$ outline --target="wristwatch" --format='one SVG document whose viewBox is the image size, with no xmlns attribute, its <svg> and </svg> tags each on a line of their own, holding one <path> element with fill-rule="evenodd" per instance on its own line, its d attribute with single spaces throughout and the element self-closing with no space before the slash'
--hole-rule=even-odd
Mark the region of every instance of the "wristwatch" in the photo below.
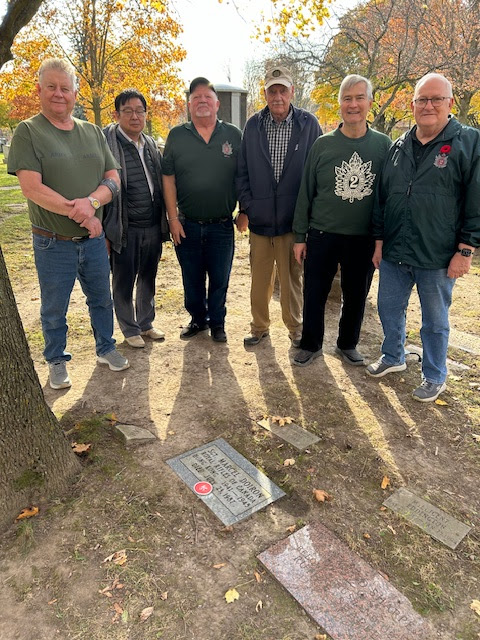
<svg viewBox="0 0 480 640">
<path fill-rule="evenodd" d="M 465 248 L 461 248 L 463 249 L 458 249 L 457 252 L 458 252 L 464 257 L 470 257 L 474 254 L 474 250 Z"/>
<path fill-rule="evenodd" d="M 99 200 L 90 196 L 88 196 L 88 199 L 94 209 L 97 210 L 101 207 L 101 204 Z"/>
</svg>

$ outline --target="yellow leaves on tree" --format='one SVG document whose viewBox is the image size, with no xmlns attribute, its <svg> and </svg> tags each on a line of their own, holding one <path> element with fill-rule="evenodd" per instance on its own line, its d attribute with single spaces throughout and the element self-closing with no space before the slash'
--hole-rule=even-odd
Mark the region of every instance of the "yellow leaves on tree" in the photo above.
<svg viewBox="0 0 480 640">
<path fill-rule="evenodd" d="M 38 111 L 34 88 L 38 67 L 43 58 L 49 55 L 68 57 L 73 63 L 81 80 L 77 101 L 88 119 L 99 125 L 104 125 L 112 120 L 114 98 L 120 90 L 133 86 L 145 95 L 155 117 L 175 118 L 183 107 L 183 97 L 178 93 L 181 86 L 177 73 L 177 65 L 185 56 L 185 51 L 176 41 L 182 29 L 169 12 L 169 3 L 145 0 L 140 4 L 134 0 L 72 0 L 68 3 L 47 4 L 14 46 L 14 61 L 10 69 L 0 75 L 2 89 L 0 99 L 7 98 L 14 104 L 16 117 L 23 118 L 31 116 Z M 61 36 L 66 33 L 70 34 L 67 41 Z"/>
</svg>

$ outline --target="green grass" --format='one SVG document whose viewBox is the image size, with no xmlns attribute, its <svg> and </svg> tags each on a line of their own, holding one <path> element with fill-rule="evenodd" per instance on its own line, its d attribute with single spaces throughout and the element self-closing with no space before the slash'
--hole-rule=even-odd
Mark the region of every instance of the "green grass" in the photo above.
<svg viewBox="0 0 480 640">
<path fill-rule="evenodd" d="M 3 163 L 4 158 L 4 154 L 0 152 L 0 187 L 5 186 L 11 186 L 18 185 L 18 180 L 16 176 L 12 176 L 7 174 L 7 165 Z"/>
</svg>

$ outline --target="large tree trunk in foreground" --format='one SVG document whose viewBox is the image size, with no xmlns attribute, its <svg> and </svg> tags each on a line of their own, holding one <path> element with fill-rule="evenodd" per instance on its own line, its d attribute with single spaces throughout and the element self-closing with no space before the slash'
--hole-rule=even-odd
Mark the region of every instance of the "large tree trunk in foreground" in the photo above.
<svg viewBox="0 0 480 640">
<path fill-rule="evenodd" d="M 26 507 L 41 494 L 63 491 L 67 477 L 79 470 L 79 464 L 55 417 L 45 402 L 39 380 L 35 371 L 7 272 L 3 254 L 0 247 L 0 530 L 12 522 L 21 509 Z"/>
<path fill-rule="evenodd" d="M 14 39 L 17 34 L 33 17 L 42 3 L 42 0 L 10 0 L 7 3 L 6 12 L 0 25 L 0 69 L 4 63 L 12 58 L 11 47 Z"/>
</svg>

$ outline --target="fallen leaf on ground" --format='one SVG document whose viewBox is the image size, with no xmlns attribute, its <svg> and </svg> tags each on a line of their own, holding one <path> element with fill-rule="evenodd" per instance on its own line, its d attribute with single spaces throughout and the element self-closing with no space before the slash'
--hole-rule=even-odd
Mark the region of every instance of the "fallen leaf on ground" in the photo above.
<svg viewBox="0 0 480 640">
<path fill-rule="evenodd" d="M 214 564 L 213 567 L 215 569 L 220 569 L 224 567 L 228 563 L 223 562 L 223 563 Z"/>
<path fill-rule="evenodd" d="M 435 404 L 442 406 L 448 406 L 448 403 L 445 401 L 439 398 L 438 397 L 435 401 Z"/>
<path fill-rule="evenodd" d="M 239 599 L 239 594 L 235 588 L 232 588 L 227 591 L 224 595 L 225 599 L 227 603 L 233 603 L 234 601 Z"/>
<path fill-rule="evenodd" d="M 293 466 L 295 463 L 295 459 L 291 458 L 289 459 L 285 459 L 283 463 L 283 466 Z"/>
<path fill-rule="evenodd" d="M 257 613 L 261 610 L 263 609 L 263 604 L 262 600 L 259 600 L 256 605 L 255 609 Z"/>
<path fill-rule="evenodd" d="M 363 536 L 365 539 L 369 539 L 371 538 L 370 534 L 366 532 L 366 533 L 363 534 Z"/>
<path fill-rule="evenodd" d="M 286 528 L 286 531 L 292 533 L 296 530 L 297 526 L 294 524 Z"/>
<path fill-rule="evenodd" d="M 391 531 L 393 535 L 396 535 L 396 531 L 391 525 L 387 525 L 387 528 Z"/>
<path fill-rule="evenodd" d="M 259 572 L 255 571 L 254 572 L 254 576 L 258 584 L 262 582 L 262 578 Z"/>
<path fill-rule="evenodd" d="M 140 614 L 140 622 L 144 622 L 153 614 L 154 608 L 153 606 L 149 606 L 151 607 L 144 608 Z"/>
<path fill-rule="evenodd" d="M 331 501 L 333 500 L 333 496 L 332 496 L 325 491 L 320 489 L 313 489 L 313 494 L 315 498 L 318 502 L 326 502 Z"/>
<path fill-rule="evenodd" d="M 118 603 L 114 603 L 114 605 L 113 606 L 117 614 L 118 613 L 120 616 L 123 612 L 123 609 Z"/>
<path fill-rule="evenodd" d="M 327 640 L 327 638 L 326 634 L 316 634 L 315 639 L 313 640 Z"/>
<path fill-rule="evenodd" d="M 126 551 L 127 550 L 123 549 L 112 554 L 106 558 L 104 559 L 102 563 L 111 562 L 112 562 L 117 565 L 121 566 L 122 565 L 127 561 L 127 556 Z"/>
<path fill-rule="evenodd" d="M 22 510 L 15 520 L 16 521 L 23 519 L 29 518 L 37 515 L 39 511 L 39 508 L 35 506 L 31 506 L 33 507 L 26 508 Z"/>
<path fill-rule="evenodd" d="M 46 604 L 51 605 L 57 602 L 57 598 L 54 598 L 56 599 L 51 600 Z"/>
<path fill-rule="evenodd" d="M 90 443 L 78 443 L 74 442 L 71 444 L 73 452 L 79 455 L 86 453 L 91 449 L 92 444 Z"/>
<path fill-rule="evenodd" d="M 480 601 L 478 600 L 473 600 L 470 605 L 470 607 L 479 617 L 480 615 Z"/>
<path fill-rule="evenodd" d="M 109 420 L 112 425 L 119 421 L 118 420 L 115 414 L 116 413 L 108 413 L 110 414 L 106 414 L 106 418 Z"/>
<path fill-rule="evenodd" d="M 271 421 L 274 422 L 278 422 L 279 426 L 285 426 L 286 424 L 290 424 L 294 421 L 293 420 L 292 418 L 288 416 L 284 417 L 278 416 L 271 416 Z"/>
<path fill-rule="evenodd" d="M 233 527 L 232 525 L 228 525 L 221 529 L 222 532 L 229 533 L 233 532 Z"/>
<path fill-rule="evenodd" d="M 167 591 L 160 593 L 160 599 L 163 601 L 167 600 L 168 596 L 168 591 Z"/>
<path fill-rule="evenodd" d="M 384 476 L 381 483 L 381 487 L 384 491 L 387 487 L 391 486 L 390 479 L 386 476 Z"/>
</svg>

